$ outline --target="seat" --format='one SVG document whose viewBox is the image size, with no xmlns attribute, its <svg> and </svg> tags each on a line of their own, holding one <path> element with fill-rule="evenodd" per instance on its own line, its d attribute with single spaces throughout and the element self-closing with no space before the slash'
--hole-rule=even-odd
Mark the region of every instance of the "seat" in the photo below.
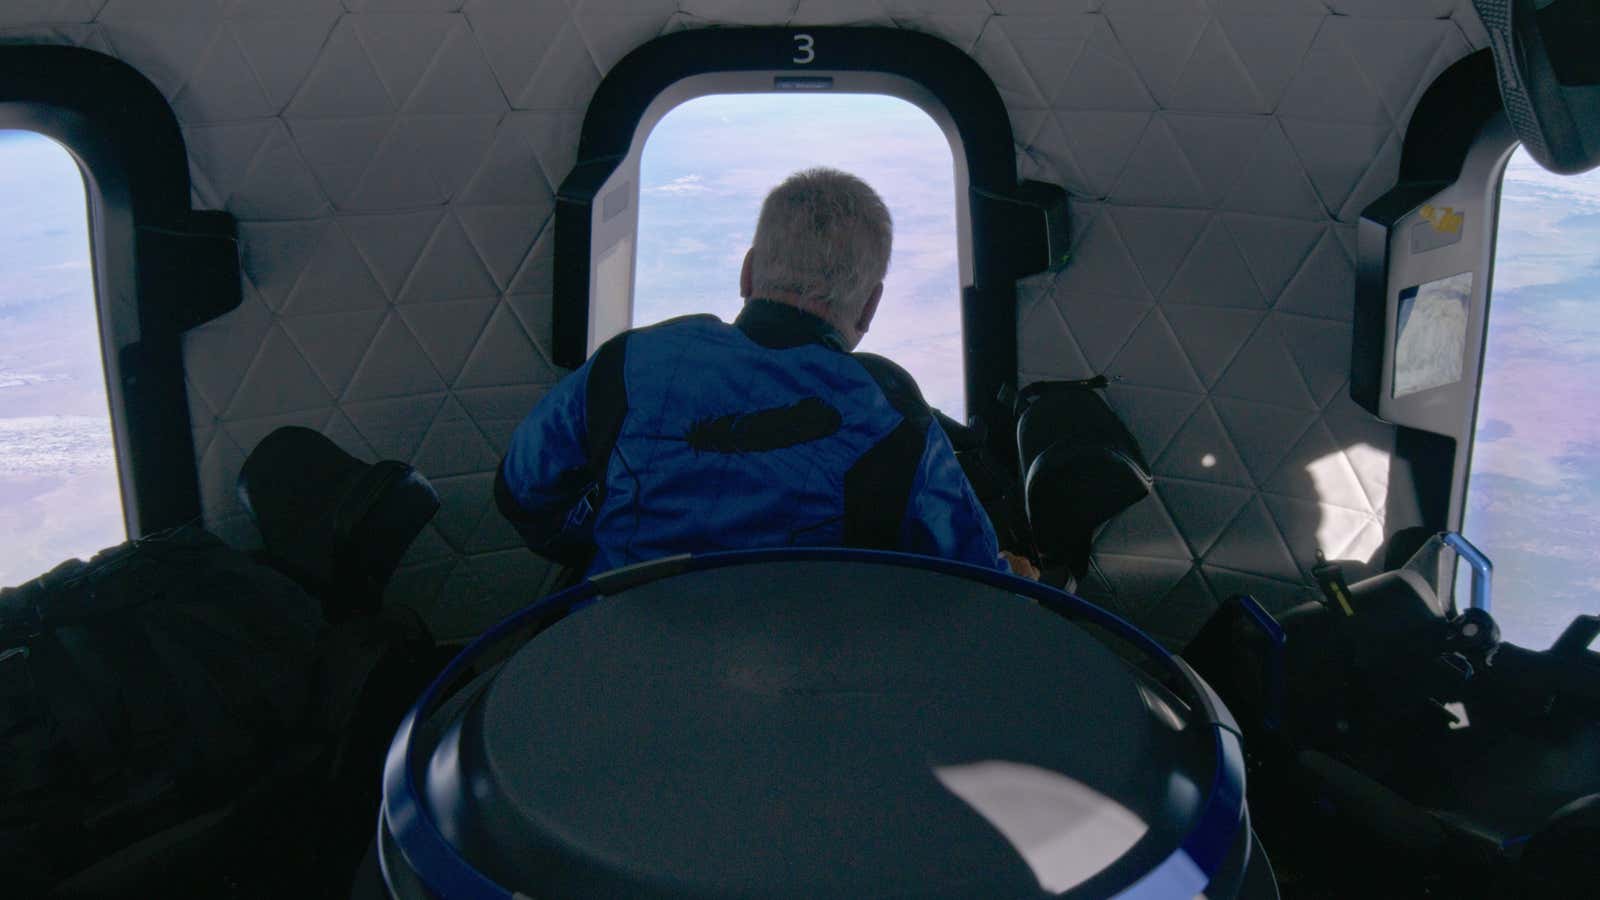
<svg viewBox="0 0 1600 900">
<path fill-rule="evenodd" d="M 246 459 L 237 482 L 239 497 L 258 525 L 263 541 L 263 561 L 291 576 L 322 601 L 324 616 L 338 622 L 357 612 L 377 610 L 384 589 L 406 549 L 439 508 L 439 498 L 427 480 L 409 464 L 391 460 L 368 464 L 350 455 L 318 431 L 292 426 L 277 429 L 262 440 Z"/>
<path fill-rule="evenodd" d="M 1085 576 L 1094 532 L 1105 522 L 1148 495 L 1154 482 L 1138 444 L 1098 391 L 1106 382 L 1100 377 L 1083 381 L 1041 382 L 1028 386 L 1018 396 L 1017 438 L 1025 504 L 1035 543 L 1045 566 L 1065 566 L 1077 579 Z"/>
</svg>

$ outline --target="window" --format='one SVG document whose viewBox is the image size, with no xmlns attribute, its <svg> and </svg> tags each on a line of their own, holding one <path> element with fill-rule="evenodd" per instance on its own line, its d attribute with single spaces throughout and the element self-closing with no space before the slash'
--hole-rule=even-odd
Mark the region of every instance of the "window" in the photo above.
<svg viewBox="0 0 1600 900">
<path fill-rule="evenodd" d="M 643 181 L 644 147 L 666 116 L 697 98 L 731 94 L 764 95 L 773 100 L 871 95 L 908 101 L 935 123 L 952 161 L 930 177 L 949 180 L 954 208 L 955 314 L 943 334 L 959 338 L 958 353 L 938 353 L 941 368 L 930 372 L 885 341 L 894 336 L 884 327 L 869 346 L 909 366 L 931 401 L 988 426 L 990 435 L 1005 435 L 1011 410 L 999 399 L 1017 387 L 1016 280 L 1049 267 L 1052 241 L 1061 242 L 1061 216 L 1040 217 L 1037 190 L 1018 188 L 1015 143 L 1004 101 L 987 74 L 968 53 L 936 37 L 905 29 L 868 27 L 744 27 L 681 30 L 639 46 L 609 71 L 596 89 L 583 121 L 576 164 L 561 182 L 554 219 L 551 358 L 559 367 L 576 368 L 603 342 L 632 324 L 642 187 L 659 187 L 671 180 Z M 799 120 L 787 105 L 790 135 L 832 148 L 849 137 Z M 838 158 L 831 154 L 795 162 L 749 186 L 755 199 L 793 169 Z M 774 139 L 727 163 L 744 169 L 785 149 Z M 908 241 L 900 237 L 889 278 L 907 278 Z M 875 122 L 856 120 L 857 133 L 881 136 Z M 904 235 L 912 217 L 900 209 L 897 230 Z M 696 144 L 702 154 L 716 151 L 705 137 Z M 742 256 L 743 246 L 728 249 L 727 256 Z M 959 377 L 960 393 L 944 385 Z M 743 228 L 754 227 L 754 205 Z M 924 338 L 901 334 L 908 344 Z"/>
<path fill-rule="evenodd" d="M 738 275 L 764 195 L 792 172 L 812 166 L 832 166 L 858 175 L 882 195 L 895 220 L 894 245 L 881 308 L 859 350 L 889 357 L 912 373 L 929 403 L 959 420 L 965 418 L 955 167 L 946 133 L 920 108 L 897 97 L 869 94 L 752 94 L 705 95 L 674 108 L 651 130 L 641 161 L 636 277 L 634 281 L 633 326 L 691 313 L 711 313 L 729 322 L 739 313 Z"/>
<path fill-rule="evenodd" d="M 1547 173 L 1519 147 L 1507 165 L 1502 186 L 1492 287 L 1463 531 L 1495 563 L 1495 616 L 1506 639 L 1534 650 L 1547 647 L 1576 614 L 1600 612 L 1600 370 L 1600 170 L 1569 178 Z M 1457 597 L 1465 597 L 1465 578 L 1459 578 Z"/>
<path fill-rule="evenodd" d="M 0 585 L 14 585 L 37 576 L 68 557 L 89 555 L 126 537 L 117 465 L 113 446 L 89 244 L 84 180 L 75 160 L 59 143 L 30 132 L 0 130 L 0 269 L 0 461 Z"/>
</svg>

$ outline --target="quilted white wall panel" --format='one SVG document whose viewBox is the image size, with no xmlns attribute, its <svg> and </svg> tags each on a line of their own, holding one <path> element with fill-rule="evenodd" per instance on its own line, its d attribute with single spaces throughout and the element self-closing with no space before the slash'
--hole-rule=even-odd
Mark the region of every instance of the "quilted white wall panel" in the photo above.
<svg viewBox="0 0 1600 900">
<path fill-rule="evenodd" d="M 197 206 L 228 209 L 239 218 L 245 277 L 243 306 L 187 336 L 186 356 L 207 523 L 237 543 L 254 541 L 232 486 L 247 449 L 283 423 L 318 427 L 359 455 L 412 460 L 437 483 L 444 507 L 410 552 L 392 590 L 447 636 L 465 636 L 546 588 L 552 573 L 523 550 L 491 507 L 492 470 L 516 423 L 561 373 L 549 363 L 553 190 L 572 166 L 584 107 L 605 72 L 633 47 L 667 31 L 730 24 L 872 24 L 928 31 L 975 55 L 1010 108 L 1022 175 L 1061 182 L 1074 194 L 1075 260 L 1066 271 L 1021 285 L 1019 335 L 1023 380 L 1109 373 L 1112 400 L 1139 438 L 1158 476 L 1157 491 L 1102 533 L 1086 592 L 1174 642 L 1183 640 L 1225 594 L 1245 589 L 1278 606 L 1300 597 L 1315 551 L 1365 558 L 1381 538 L 1393 431 L 1351 405 L 1345 390 L 1353 285 L 1354 218 L 1394 179 L 1404 123 L 1427 82 L 1484 38 L 1466 0 L 343 0 L 13 0 L 0 7 L 0 41 L 70 43 L 117 55 L 147 75 L 171 101 L 188 140 Z"/>
</svg>

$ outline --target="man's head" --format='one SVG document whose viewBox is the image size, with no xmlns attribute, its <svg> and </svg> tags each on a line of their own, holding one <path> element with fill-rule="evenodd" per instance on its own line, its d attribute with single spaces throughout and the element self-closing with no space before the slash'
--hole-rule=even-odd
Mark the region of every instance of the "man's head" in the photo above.
<svg viewBox="0 0 1600 900">
<path fill-rule="evenodd" d="M 892 244 L 892 220 L 886 205 L 871 187 L 850 174 L 826 168 L 811 168 L 792 175 L 769 194 L 762 206 L 753 243 L 741 273 L 741 296 L 783 302 L 817 315 L 836 327 L 852 350 L 866 332 L 880 300 Z"/>
</svg>

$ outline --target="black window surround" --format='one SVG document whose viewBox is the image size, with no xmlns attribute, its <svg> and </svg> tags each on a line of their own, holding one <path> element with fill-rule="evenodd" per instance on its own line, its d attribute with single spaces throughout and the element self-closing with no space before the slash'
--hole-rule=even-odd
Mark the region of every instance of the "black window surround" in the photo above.
<svg viewBox="0 0 1600 900">
<path fill-rule="evenodd" d="M 585 115 L 576 165 L 559 189 L 556 214 L 554 282 L 554 361 L 567 368 L 579 366 L 588 353 L 594 209 L 598 193 L 629 154 L 648 110 L 659 95 L 688 78 L 732 72 L 773 73 L 773 90 L 788 89 L 826 89 L 829 73 L 870 73 L 904 79 L 933 99 L 954 129 L 967 184 L 964 247 L 970 247 L 970 283 L 963 283 L 962 310 L 966 394 L 969 416 L 991 423 L 1010 423 L 1010 410 L 996 398 L 1016 386 L 1016 279 L 1043 268 L 1018 261 L 1044 236 L 1037 223 L 1038 209 L 1019 206 L 1015 151 L 1008 113 L 990 78 L 967 53 L 931 35 L 890 28 L 798 26 L 698 29 L 658 38 L 636 49 L 615 66 L 600 84 Z"/>
<path fill-rule="evenodd" d="M 191 210 L 188 159 L 176 118 L 160 92 L 135 69 L 111 57 L 81 48 L 48 46 L 0 46 L 0 128 L 31 131 L 58 141 L 76 159 L 84 178 L 101 345 L 126 525 L 131 537 L 199 519 L 201 503 L 182 359 L 182 332 L 235 308 L 241 299 L 235 223 L 229 214 Z"/>
<path fill-rule="evenodd" d="M 1439 75 L 1423 93 L 1407 125 L 1396 185 L 1363 210 L 1357 229 L 1356 290 L 1349 389 L 1352 400 L 1374 415 L 1398 427 L 1387 501 L 1389 535 L 1409 526 L 1409 539 L 1392 543 L 1386 567 L 1397 568 L 1428 534 L 1462 526 L 1488 309 L 1492 302 L 1492 279 L 1501 177 L 1517 139 L 1503 111 L 1492 54 L 1486 48 L 1462 58 Z M 1391 382 L 1399 289 L 1458 271 L 1474 275 L 1460 381 L 1396 398 Z M 1428 203 L 1458 211 L 1457 239 L 1436 247 L 1415 245 L 1411 235 Z"/>
</svg>

